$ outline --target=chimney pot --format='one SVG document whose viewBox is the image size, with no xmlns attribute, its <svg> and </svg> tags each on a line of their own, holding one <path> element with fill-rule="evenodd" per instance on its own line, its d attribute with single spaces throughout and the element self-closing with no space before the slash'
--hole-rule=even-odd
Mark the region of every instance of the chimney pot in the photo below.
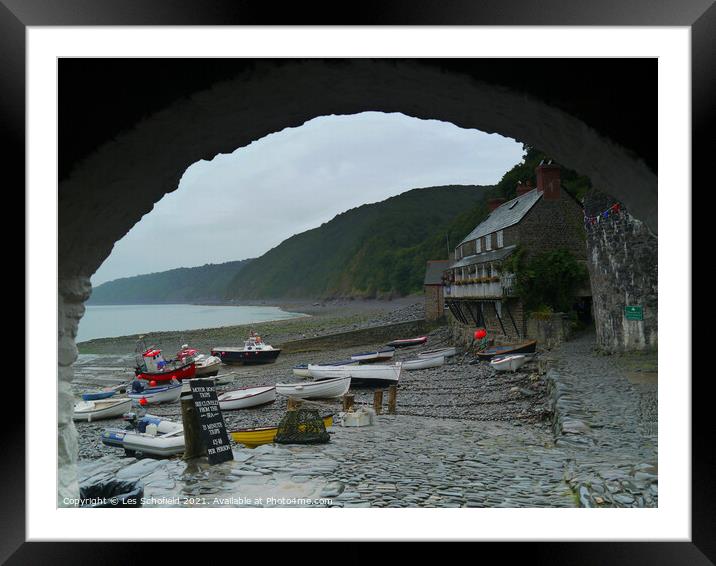
<svg viewBox="0 0 716 566">
<path fill-rule="evenodd" d="M 538 191 L 543 192 L 545 199 L 555 200 L 560 198 L 561 190 L 560 166 L 554 163 L 550 160 L 549 164 L 542 161 L 536 169 L 537 185 Z"/>
<path fill-rule="evenodd" d="M 532 190 L 531 182 L 529 180 L 525 183 L 520 182 L 518 183 L 516 193 L 517 197 L 521 196 L 526 193 Z"/>
</svg>

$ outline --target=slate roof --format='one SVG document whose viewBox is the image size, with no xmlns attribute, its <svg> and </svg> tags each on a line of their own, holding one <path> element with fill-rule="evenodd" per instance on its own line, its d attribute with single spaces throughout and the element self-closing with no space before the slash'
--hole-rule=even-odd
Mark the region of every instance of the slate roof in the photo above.
<svg viewBox="0 0 716 566">
<path fill-rule="evenodd" d="M 541 197 L 543 193 L 535 188 L 528 192 L 502 204 L 492 212 L 489 216 L 461 241 L 459 245 L 516 224 L 525 216 Z"/>
<path fill-rule="evenodd" d="M 449 260 L 431 260 L 427 262 L 426 271 L 424 281 L 424 285 L 438 285 L 442 283 L 441 279 L 444 271 L 449 267 Z"/>
<path fill-rule="evenodd" d="M 465 257 L 449 266 L 452 268 L 456 268 L 493 261 L 501 260 L 510 255 L 517 249 L 517 245 L 513 245 L 486 252 Z"/>
</svg>

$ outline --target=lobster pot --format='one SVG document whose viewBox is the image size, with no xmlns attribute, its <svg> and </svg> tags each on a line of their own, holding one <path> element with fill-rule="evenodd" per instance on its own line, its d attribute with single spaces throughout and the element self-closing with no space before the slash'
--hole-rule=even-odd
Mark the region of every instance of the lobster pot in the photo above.
<svg viewBox="0 0 716 566">
<path fill-rule="evenodd" d="M 274 442 L 284 444 L 317 444 L 329 442 L 330 436 L 325 427 L 324 423 L 317 410 L 300 408 L 296 410 L 287 412 L 278 425 L 278 430 Z"/>
</svg>

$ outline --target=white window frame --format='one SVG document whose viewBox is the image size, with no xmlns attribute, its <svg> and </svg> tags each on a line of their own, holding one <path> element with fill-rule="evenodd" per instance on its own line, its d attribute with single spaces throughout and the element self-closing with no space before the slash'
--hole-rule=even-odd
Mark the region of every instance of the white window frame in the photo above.
<svg viewBox="0 0 716 566">
<path fill-rule="evenodd" d="M 481 253 L 482 250 L 481 245 L 481 238 L 477 238 L 475 241 L 476 243 L 475 248 L 476 254 L 479 253 Z"/>
<path fill-rule="evenodd" d="M 485 251 L 491 251 L 492 249 L 492 234 L 487 234 L 485 237 Z"/>
<path fill-rule="evenodd" d="M 496 243 L 496 247 L 501 249 L 504 245 L 504 243 L 503 230 L 498 230 L 500 231 L 497 231 Z"/>
</svg>

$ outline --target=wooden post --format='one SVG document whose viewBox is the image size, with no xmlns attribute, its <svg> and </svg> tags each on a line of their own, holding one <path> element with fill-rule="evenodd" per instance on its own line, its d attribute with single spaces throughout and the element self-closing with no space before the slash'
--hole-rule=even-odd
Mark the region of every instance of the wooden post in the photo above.
<svg viewBox="0 0 716 566">
<path fill-rule="evenodd" d="M 300 406 L 302 402 L 301 400 L 294 398 L 289 397 L 287 403 L 287 411 L 293 411 L 297 410 Z"/>
<path fill-rule="evenodd" d="M 382 410 L 383 396 L 383 390 L 376 390 L 374 393 L 374 410 L 377 415 L 381 414 Z"/>
<path fill-rule="evenodd" d="M 183 388 L 180 400 L 185 443 L 184 460 L 188 460 L 206 455 L 206 449 L 200 437 L 198 417 L 192 394 L 187 383 Z"/>
<path fill-rule="evenodd" d="M 352 394 L 347 394 L 343 396 L 343 411 L 346 412 L 350 411 L 352 409 L 354 401 L 354 395 Z"/>
<path fill-rule="evenodd" d="M 396 414 L 397 394 L 397 385 L 390 385 L 388 391 L 388 410 L 389 414 Z"/>
</svg>

